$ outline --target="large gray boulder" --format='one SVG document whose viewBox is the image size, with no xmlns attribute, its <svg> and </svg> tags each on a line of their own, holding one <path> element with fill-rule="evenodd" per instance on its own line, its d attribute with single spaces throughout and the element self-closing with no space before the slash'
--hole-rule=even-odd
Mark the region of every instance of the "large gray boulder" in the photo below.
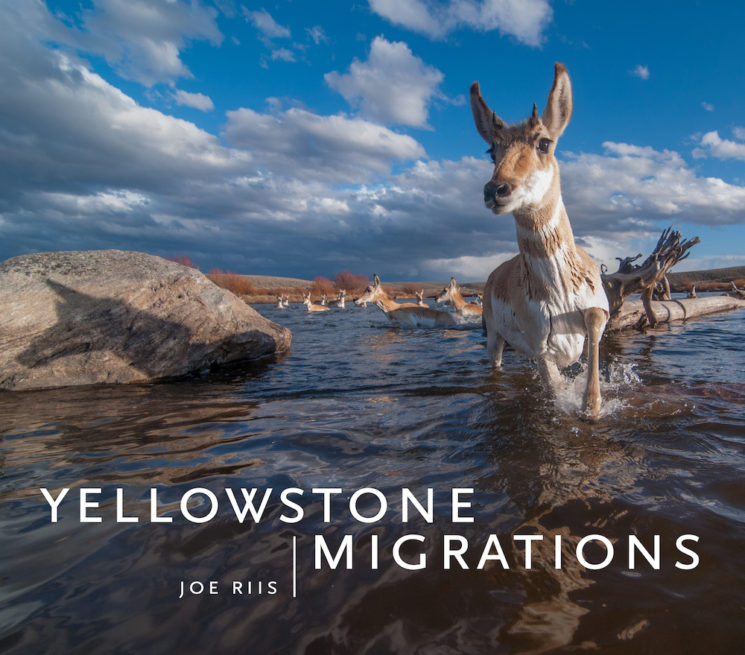
<svg viewBox="0 0 745 655">
<path fill-rule="evenodd" d="M 221 289 L 196 270 L 145 253 L 110 250 L 42 253 L 16 257 L 0 263 L 0 389 L 16 390 L 90 384 L 143 382 L 199 371 L 213 365 L 252 359 L 287 349 L 292 341 L 290 331 L 264 318 L 229 291 Z"/>
</svg>

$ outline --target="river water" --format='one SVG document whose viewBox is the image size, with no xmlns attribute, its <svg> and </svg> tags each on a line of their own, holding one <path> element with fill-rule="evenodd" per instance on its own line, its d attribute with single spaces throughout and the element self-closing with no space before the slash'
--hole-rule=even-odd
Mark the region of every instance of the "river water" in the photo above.
<svg viewBox="0 0 745 655">
<path fill-rule="evenodd" d="M 259 311 L 293 330 L 292 352 L 261 363 L 170 383 L 0 394 L 0 653 L 394 653 L 409 654 L 574 652 L 594 649 L 604 653 L 740 653 L 745 647 L 745 348 L 741 313 L 722 314 L 648 332 L 610 335 L 602 344 L 604 413 L 595 425 L 577 418 L 582 372 L 575 368 L 555 399 L 545 392 L 528 361 L 507 350 L 502 373 L 490 372 L 479 325 L 447 330 L 395 330 L 375 306 L 311 314 L 299 304 L 284 310 L 264 306 Z M 202 523 L 187 521 L 179 507 L 182 496 L 196 487 L 212 491 L 220 506 L 214 518 Z M 272 489 L 260 520 L 238 520 L 224 489 L 256 489 L 256 505 Z M 352 566 L 314 566 L 317 534 L 333 554 L 350 534 Z M 404 487 L 426 507 L 428 489 L 433 497 L 431 521 L 409 508 L 409 522 L 402 521 Z M 356 510 L 365 518 L 385 509 L 378 521 L 364 522 L 351 515 L 350 496 L 362 488 L 377 488 L 387 503 L 364 491 Z M 304 491 L 292 497 L 304 511 L 300 522 L 282 521 L 294 514 L 279 494 L 290 487 Z M 86 513 L 102 522 L 80 523 L 81 488 L 99 489 Z M 194 516 L 205 516 L 212 506 L 207 495 L 197 493 L 187 507 Z M 41 487 L 54 497 L 68 487 L 55 524 Z M 631 536 L 649 551 L 654 567 L 637 548 L 634 567 L 628 562 Z M 453 521 L 453 489 L 463 489 L 458 517 L 474 517 L 471 523 Z M 445 569 L 445 549 L 463 545 L 464 570 L 455 557 Z M 514 535 L 534 535 L 531 567 L 526 567 L 524 543 Z M 172 523 L 152 523 L 150 493 L 157 493 L 156 517 L 173 519 Z M 116 521 L 118 489 L 124 516 L 138 517 L 138 523 Z M 604 568 L 582 567 L 577 551 L 592 565 L 614 555 Z M 326 507 L 320 488 L 336 488 Z M 410 570 L 400 564 L 415 565 L 423 554 L 426 568 Z M 559 565 L 554 545 L 561 538 Z"/>
</svg>

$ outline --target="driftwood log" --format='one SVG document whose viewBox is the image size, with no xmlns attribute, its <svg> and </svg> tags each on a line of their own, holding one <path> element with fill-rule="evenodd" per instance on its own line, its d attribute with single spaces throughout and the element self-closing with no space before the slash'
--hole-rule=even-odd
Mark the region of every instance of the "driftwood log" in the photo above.
<svg viewBox="0 0 745 655">
<path fill-rule="evenodd" d="M 619 270 L 611 275 L 603 271 L 602 277 L 604 288 L 610 305 L 611 323 L 623 308 L 625 299 L 632 294 L 641 293 L 643 306 L 648 324 L 653 328 L 658 321 L 652 299 L 655 289 L 659 285 L 662 289 L 663 297 L 669 298 L 669 286 L 666 276 L 671 267 L 688 257 L 690 248 L 700 242 L 699 236 L 692 239 L 683 239 L 680 232 L 670 227 L 663 231 L 653 252 L 639 265 L 633 264 L 641 255 L 619 259 Z"/>
<path fill-rule="evenodd" d="M 691 298 L 685 298 L 667 301 L 649 301 L 657 323 L 668 323 L 730 310 L 745 308 L 745 299 L 737 298 L 726 295 Z M 627 300 L 609 321 L 606 331 L 610 332 L 630 328 L 641 328 L 648 325 L 648 313 L 645 303 L 641 300 Z"/>
<path fill-rule="evenodd" d="M 731 281 L 732 291 L 728 294 L 731 296 L 737 298 L 745 299 L 745 290 L 739 289 L 734 281 Z"/>
</svg>

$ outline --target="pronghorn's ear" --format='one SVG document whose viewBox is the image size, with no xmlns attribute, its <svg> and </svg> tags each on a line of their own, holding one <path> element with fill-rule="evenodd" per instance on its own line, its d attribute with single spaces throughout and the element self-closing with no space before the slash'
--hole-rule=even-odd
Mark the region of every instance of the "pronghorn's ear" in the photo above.
<svg viewBox="0 0 745 655">
<path fill-rule="evenodd" d="M 454 276 L 451 276 L 450 283 L 450 287 L 452 288 L 456 288 L 457 286 L 456 280 L 455 280 Z"/>
<path fill-rule="evenodd" d="M 566 67 L 558 61 L 555 65 L 555 73 L 553 85 L 549 95 L 548 101 L 542 117 L 542 122 L 553 139 L 559 138 L 568 124 L 572 113 L 572 92 L 570 79 Z"/>
<path fill-rule="evenodd" d="M 374 285 L 375 287 L 380 286 L 380 279 L 378 275 L 379 274 L 374 274 L 373 279 Z"/>
<path fill-rule="evenodd" d="M 505 124 L 488 106 L 481 95 L 479 83 L 475 81 L 470 88 L 470 96 L 472 112 L 477 130 L 484 140 L 491 146 L 499 130 L 503 128 Z"/>
</svg>

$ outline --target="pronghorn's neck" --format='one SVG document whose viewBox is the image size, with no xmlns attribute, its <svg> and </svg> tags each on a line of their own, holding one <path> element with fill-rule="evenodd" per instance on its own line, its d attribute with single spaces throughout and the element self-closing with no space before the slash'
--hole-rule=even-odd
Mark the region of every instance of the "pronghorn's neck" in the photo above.
<svg viewBox="0 0 745 655">
<path fill-rule="evenodd" d="M 375 300 L 375 301 L 380 307 L 383 311 L 388 312 L 401 308 L 401 305 L 395 301 L 384 291 L 380 289 Z"/>
<path fill-rule="evenodd" d="M 463 297 L 459 290 L 457 288 L 450 292 L 450 298 L 456 310 L 460 310 L 468 304 Z"/>
<path fill-rule="evenodd" d="M 554 181 L 538 208 L 523 208 L 513 213 L 515 221 L 521 264 L 533 298 L 542 299 L 555 293 L 570 293 L 576 291 L 584 276 L 581 272 L 582 263 L 577 252 L 571 227 L 561 194 L 557 169 Z"/>
</svg>

